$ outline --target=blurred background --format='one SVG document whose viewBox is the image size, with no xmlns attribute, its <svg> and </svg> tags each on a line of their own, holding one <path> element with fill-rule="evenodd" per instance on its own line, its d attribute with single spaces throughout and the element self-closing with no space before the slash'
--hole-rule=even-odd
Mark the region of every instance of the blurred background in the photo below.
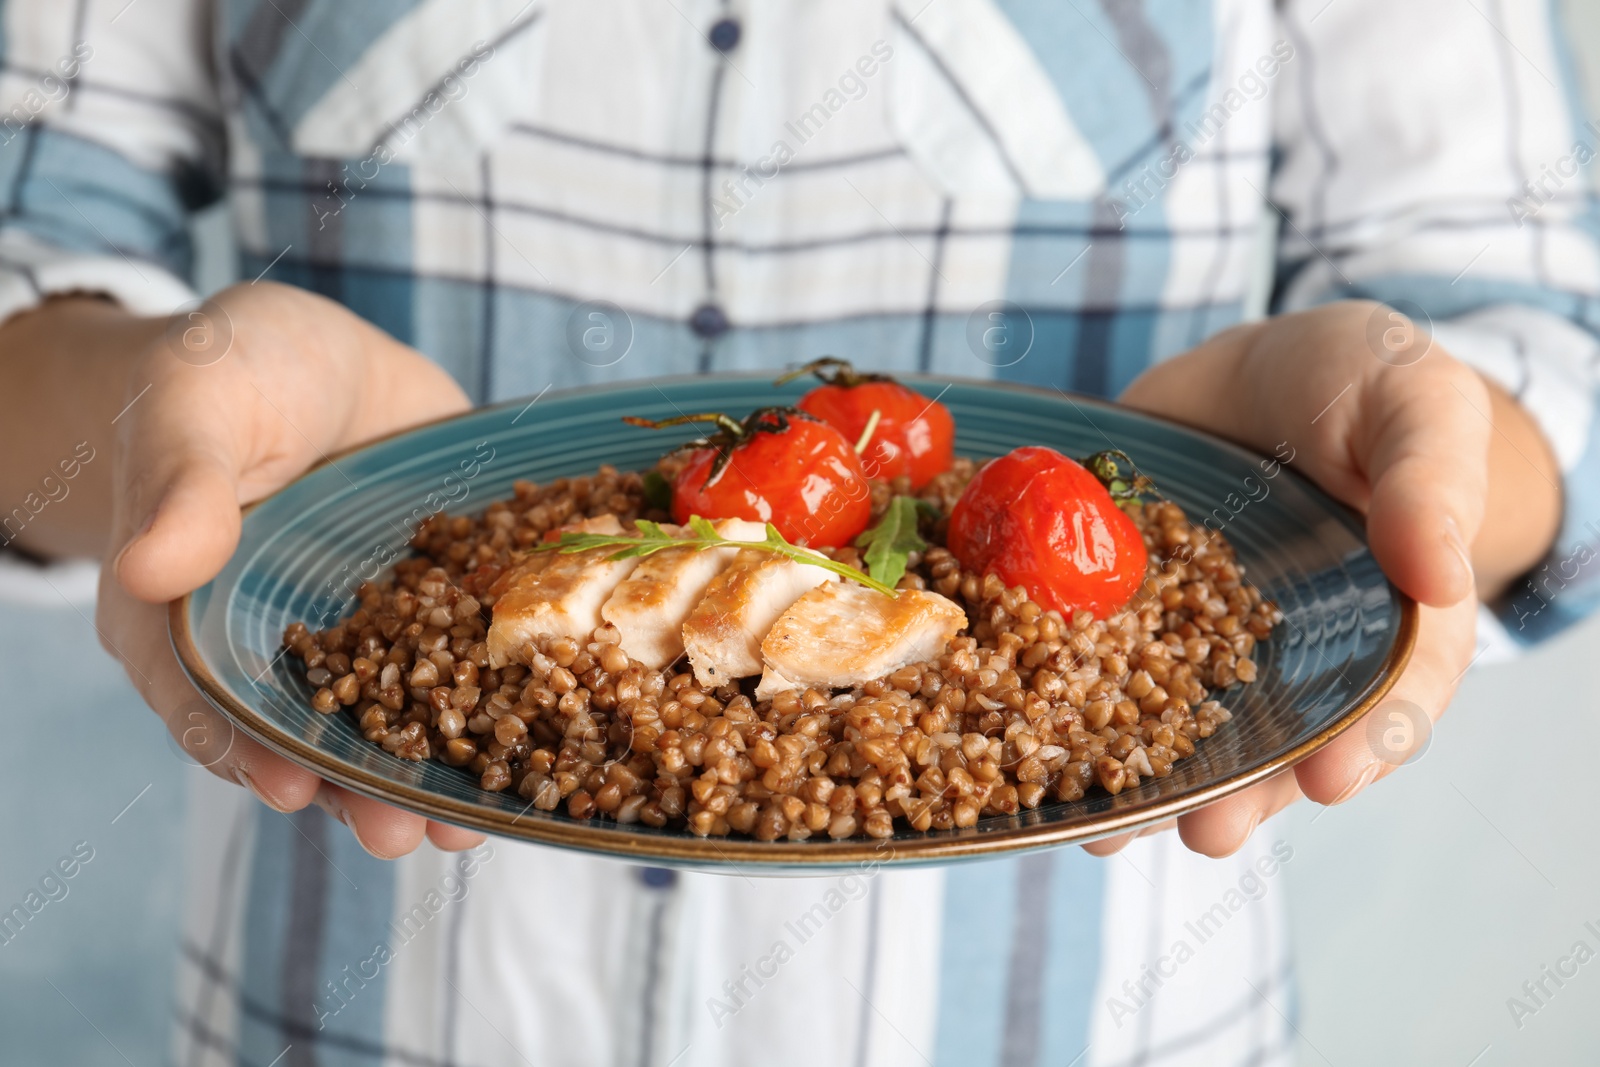
<svg viewBox="0 0 1600 1067">
<path fill-rule="evenodd" d="M 1336 810 L 1302 804 L 1259 832 L 1288 839 L 1295 855 L 1271 890 L 1288 894 L 1299 976 L 1299 1063 L 1333 1065 L 1440 1064 L 1457 1066 L 1600 1063 L 1600 961 L 1582 967 L 1532 1013 L 1515 1018 L 1507 1003 L 1582 940 L 1598 943 L 1584 923 L 1600 925 L 1600 814 L 1591 780 L 1573 755 L 1600 751 L 1600 690 L 1587 684 L 1600 627 L 1597 619 L 1516 662 L 1472 669 L 1433 743 L 1413 765 Z M 21 934 L 0 945 L 0 1064 L 157 1064 L 167 1062 L 174 954 L 181 901 L 184 806 L 190 776 L 207 773 L 180 760 L 156 718 L 145 710 L 116 664 L 101 651 L 92 625 L 95 572 L 88 566 L 57 568 L 38 604 L 0 604 L 0 673 L 9 765 L 0 783 L 0 912 L 19 902 L 65 859 L 80 865 Z M 1600 115 L 1600 1 L 1563 0 L 1592 113 Z M 199 287 L 208 292 L 231 282 L 232 254 L 223 206 L 199 218 Z M 54 694 L 68 677 L 79 696 L 67 707 Z M 1539 742 L 1511 744 L 1512 731 Z"/>
</svg>

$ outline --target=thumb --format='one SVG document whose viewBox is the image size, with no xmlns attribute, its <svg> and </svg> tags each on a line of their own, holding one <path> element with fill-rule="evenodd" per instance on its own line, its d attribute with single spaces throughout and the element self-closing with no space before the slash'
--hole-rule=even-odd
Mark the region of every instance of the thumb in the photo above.
<svg viewBox="0 0 1600 1067">
<path fill-rule="evenodd" d="M 238 486 L 239 464 L 224 408 L 196 403 L 181 390 L 156 391 L 130 413 L 132 420 L 119 438 L 113 495 L 113 574 L 133 597 L 150 602 L 170 601 L 209 581 L 224 565 L 237 546 L 241 523 Z"/>
<path fill-rule="evenodd" d="M 1469 550 L 1483 521 L 1492 423 L 1488 420 L 1489 396 L 1480 378 L 1462 365 L 1443 356 L 1410 366 L 1389 368 L 1365 381 L 1361 415 L 1353 445 L 1371 488 L 1367 511 L 1368 535 L 1375 557 L 1395 584 L 1420 602 L 1441 608 L 1453 604 L 1474 593 L 1474 574 Z"/>
</svg>

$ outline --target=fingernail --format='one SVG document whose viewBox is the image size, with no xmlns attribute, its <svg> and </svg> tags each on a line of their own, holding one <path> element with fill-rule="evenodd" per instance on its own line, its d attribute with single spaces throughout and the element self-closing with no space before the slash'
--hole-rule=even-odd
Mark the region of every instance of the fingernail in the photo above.
<svg viewBox="0 0 1600 1067">
<path fill-rule="evenodd" d="M 1330 806 L 1344 803 L 1366 788 L 1375 779 L 1381 768 L 1378 763 L 1371 763 L 1361 774 L 1358 778 L 1334 799 Z"/>
<path fill-rule="evenodd" d="M 281 813 L 288 813 L 289 809 L 284 807 L 259 787 L 243 769 L 236 767 L 231 771 L 232 778 L 240 785 L 248 790 L 259 800 L 270 808 Z"/>
<path fill-rule="evenodd" d="M 139 528 L 128 539 L 116 555 L 112 563 L 112 573 L 120 582 L 121 578 L 121 567 L 124 559 L 129 550 L 143 538 L 153 526 L 161 508 L 161 502 L 159 500 L 157 506 L 150 511 Z"/>
<path fill-rule="evenodd" d="M 394 858 L 378 853 L 363 840 L 359 829 L 354 821 L 350 816 L 347 809 L 340 808 L 337 813 L 337 817 L 350 829 L 352 835 L 362 849 L 375 858 L 382 860 L 386 860 Z"/>
<path fill-rule="evenodd" d="M 328 815 L 351 831 L 352 835 L 360 846 L 371 854 L 376 855 L 362 841 L 351 812 L 348 807 L 335 801 L 325 788 L 318 793 L 314 803 Z"/>
<path fill-rule="evenodd" d="M 385 859 L 389 858 L 380 855 L 369 846 L 363 840 L 356 822 L 348 808 L 342 805 L 334 805 L 331 810 L 333 815 L 339 822 L 350 830 L 352 836 L 360 847 L 369 854 L 379 859 Z"/>
<path fill-rule="evenodd" d="M 1475 573 L 1470 554 L 1455 518 L 1447 515 L 1444 520 L 1446 544 L 1460 562 L 1465 581 L 1469 587 L 1475 583 Z"/>
</svg>

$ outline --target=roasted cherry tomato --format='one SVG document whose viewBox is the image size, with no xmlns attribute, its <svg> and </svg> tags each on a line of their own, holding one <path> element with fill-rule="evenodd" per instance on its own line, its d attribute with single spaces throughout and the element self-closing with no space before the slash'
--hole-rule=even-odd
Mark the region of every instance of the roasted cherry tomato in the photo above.
<svg viewBox="0 0 1600 1067">
<path fill-rule="evenodd" d="M 1145 577 L 1147 553 L 1140 531 L 1097 476 L 1070 458 L 1046 447 L 1028 446 L 992 461 L 979 470 L 951 512 L 946 544 L 965 568 L 981 573 L 994 572 L 1008 587 L 1022 585 L 1043 608 L 1059 610 L 1068 619 L 1074 611 L 1086 610 L 1103 619 L 1126 605 Z"/>
<path fill-rule="evenodd" d="M 808 392 L 797 405 L 838 429 L 853 446 L 867 438 L 861 454 L 863 468 L 871 479 L 888 480 L 901 475 L 908 475 L 913 489 L 918 489 L 952 465 L 954 423 L 948 408 L 883 375 L 859 373 L 844 360 L 826 356 L 779 380 L 780 384 L 805 373 L 814 373 L 826 383 Z"/>
<path fill-rule="evenodd" d="M 657 428 L 696 422 L 715 423 L 721 431 L 687 446 L 686 460 L 673 478 L 672 516 L 680 525 L 696 515 L 709 519 L 738 518 L 771 523 L 791 543 L 822 547 L 845 546 L 865 529 L 870 519 L 870 487 L 859 458 L 839 430 L 806 413 L 792 408 L 765 408 L 752 413 L 742 424 L 723 414 L 698 414 L 658 421 L 625 418 L 630 424 Z"/>
</svg>

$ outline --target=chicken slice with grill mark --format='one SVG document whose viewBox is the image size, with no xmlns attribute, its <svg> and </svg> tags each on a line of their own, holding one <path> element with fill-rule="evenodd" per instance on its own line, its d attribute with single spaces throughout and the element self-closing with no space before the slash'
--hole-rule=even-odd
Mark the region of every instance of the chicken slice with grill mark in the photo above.
<svg viewBox="0 0 1600 1067">
<path fill-rule="evenodd" d="M 495 601 L 513 586 L 526 584 L 539 574 L 558 554 L 550 551 L 528 551 L 518 560 L 501 573 L 486 591 Z M 619 536 L 624 530 L 615 515 L 605 514 L 596 518 L 586 518 L 562 526 L 551 532 L 558 538 L 560 534 L 571 532 Z"/>
<path fill-rule="evenodd" d="M 968 624 L 965 611 L 953 601 L 934 592 L 903 589 L 893 598 L 854 583 L 843 582 L 814 588 L 802 596 L 777 619 L 760 645 L 765 669 L 756 697 L 765 700 L 782 691 L 811 687 L 823 690 L 851 687 L 888 674 L 906 665 L 936 659 L 955 635 Z"/>
<path fill-rule="evenodd" d="M 838 580 L 836 574 L 819 566 L 800 563 L 770 551 L 743 549 L 709 585 L 682 625 L 683 641 L 698 684 L 712 688 L 762 672 L 761 643 L 776 619 L 798 599 L 815 587 Z"/>
<path fill-rule="evenodd" d="M 636 558 L 613 561 L 606 558 L 620 550 L 614 545 L 575 553 L 535 552 L 495 582 L 490 592 L 495 596 L 487 642 L 491 667 L 500 668 L 511 662 L 524 643 L 541 634 L 585 640 L 602 624 L 600 609 L 620 582 L 627 578 L 641 561 Z M 621 534 L 621 526 L 612 515 L 562 528 L 562 532 Z"/>
<path fill-rule="evenodd" d="M 621 636 L 621 647 L 632 660 L 656 671 L 678 659 L 684 652 L 683 625 L 693 609 L 702 598 L 711 582 L 735 560 L 741 549 L 730 547 L 703 549 L 688 547 L 666 549 L 642 559 L 631 575 L 617 586 L 600 610 L 602 618 L 617 628 Z M 729 540 L 762 541 L 765 535 L 764 524 L 740 519 L 727 519 L 712 523 L 720 536 Z M 665 530 L 676 533 L 678 527 L 664 526 Z"/>
</svg>

